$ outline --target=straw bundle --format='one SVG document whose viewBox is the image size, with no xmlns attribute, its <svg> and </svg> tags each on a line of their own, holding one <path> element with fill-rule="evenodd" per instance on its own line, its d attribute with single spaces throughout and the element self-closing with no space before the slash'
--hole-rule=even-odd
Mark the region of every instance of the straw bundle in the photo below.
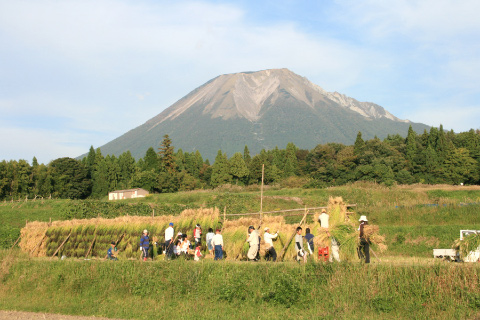
<svg viewBox="0 0 480 320">
<path fill-rule="evenodd" d="M 36 252 L 39 252 L 38 256 L 45 256 L 40 253 L 44 253 L 46 245 L 45 242 L 40 243 L 46 232 L 48 227 L 48 223 L 36 222 L 29 222 L 21 231 L 21 239 L 19 245 L 23 250 L 27 252 L 31 252 L 35 249 Z"/>
<path fill-rule="evenodd" d="M 384 236 L 379 234 L 379 227 L 376 225 L 365 225 L 364 228 L 364 235 L 367 240 L 373 245 L 377 247 L 378 247 L 379 251 L 382 252 L 386 251 L 388 247 L 385 243 L 385 238 Z"/>
<path fill-rule="evenodd" d="M 480 234 L 478 234 L 474 233 L 463 237 L 463 240 L 457 239 L 454 243 L 452 247 L 453 248 L 459 250 L 460 256 L 463 260 L 464 259 L 469 255 L 471 251 L 479 250 L 480 248 Z"/>
</svg>

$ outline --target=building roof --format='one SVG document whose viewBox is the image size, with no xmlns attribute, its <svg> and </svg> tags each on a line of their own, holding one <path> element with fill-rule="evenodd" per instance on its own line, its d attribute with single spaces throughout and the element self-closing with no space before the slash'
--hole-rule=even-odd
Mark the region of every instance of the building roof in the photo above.
<svg viewBox="0 0 480 320">
<path fill-rule="evenodd" d="M 133 188 L 133 189 L 117 190 L 109 192 L 110 193 L 115 193 L 126 192 L 130 192 L 140 190 L 144 190 L 142 191 L 148 192 L 148 191 L 142 188 Z"/>
</svg>

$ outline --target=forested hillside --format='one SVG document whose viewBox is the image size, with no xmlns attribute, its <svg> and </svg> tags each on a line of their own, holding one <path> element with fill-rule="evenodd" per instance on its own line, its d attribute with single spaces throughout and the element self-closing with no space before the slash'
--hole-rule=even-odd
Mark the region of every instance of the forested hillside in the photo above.
<svg viewBox="0 0 480 320">
<path fill-rule="evenodd" d="M 148 150 L 143 158 L 135 161 L 130 152 L 126 152 L 118 157 L 101 154 L 100 149 L 91 148 L 87 156 L 80 161 L 70 158 L 59 158 L 47 164 L 39 164 L 34 157 L 31 165 L 25 160 L 0 162 L 0 200 L 11 200 L 44 197 L 80 199 L 105 197 L 109 191 L 140 187 L 156 193 L 172 192 L 216 187 L 225 184 L 252 185 L 261 182 L 262 165 L 265 164 L 265 184 L 280 183 L 287 186 L 318 187 L 343 184 L 356 181 L 375 181 L 386 185 L 419 183 L 434 184 L 480 184 L 480 130 L 459 133 L 446 132 L 440 127 L 418 134 L 410 127 L 407 139 L 397 135 L 389 136 L 382 141 L 377 138 L 364 141 L 360 132 L 353 146 L 334 143 L 318 145 L 313 150 L 303 150 L 290 143 L 284 149 L 262 150 L 259 154 L 251 156 L 247 145 L 243 153 L 228 155 L 219 150 L 213 164 L 203 158 L 199 151 L 192 153 L 175 150 L 171 139 L 166 135 L 159 145 Z"/>
</svg>

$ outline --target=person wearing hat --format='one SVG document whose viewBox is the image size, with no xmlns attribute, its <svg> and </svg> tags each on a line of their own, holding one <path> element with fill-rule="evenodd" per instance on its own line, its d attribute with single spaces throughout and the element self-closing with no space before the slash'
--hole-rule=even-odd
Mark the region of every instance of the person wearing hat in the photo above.
<svg viewBox="0 0 480 320">
<path fill-rule="evenodd" d="M 273 245 L 273 239 L 276 239 L 278 235 L 278 231 L 274 234 L 270 234 L 269 231 L 269 227 L 265 227 L 264 230 L 265 231 L 264 236 L 265 247 L 266 251 L 265 258 L 268 262 L 272 257 L 272 261 L 275 262 L 277 257 L 277 254 Z"/>
<path fill-rule="evenodd" d="M 110 260 L 114 260 L 114 261 L 118 260 L 116 252 L 117 252 L 116 244 L 113 240 L 111 243 L 111 247 L 107 250 L 107 256 L 105 258 Z"/>
<path fill-rule="evenodd" d="M 249 226 L 248 231 L 248 237 L 246 241 L 249 243 L 250 247 L 247 254 L 247 258 L 251 261 L 258 261 L 257 254 L 259 250 L 259 246 L 260 240 L 259 242 L 260 237 L 258 232 L 253 226 Z"/>
<path fill-rule="evenodd" d="M 359 258 L 363 260 L 364 259 L 366 263 L 370 263 L 369 242 L 364 233 L 364 228 L 367 224 L 368 226 L 368 221 L 365 215 L 362 215 L 359 220 L 360 223 L 359 228 L 359 233 L 360 241 L 359 246 L 357 249 Z"/>
<path fill-rule="evenodd" d="M 320 214 L 318 219 L 320 223 L 322 228 L 329 228 L 329 216 L 326 212 L 326 209 L 323 208 L 321 211 L 321 214 Z"/>
<path fill-rule="evenodd" d="M 140 240 L 140 248 L 142 251 L 143 262 L 144 261 L 146 261 L 148 257 L 149 244 L 149 240 L 148 231 L 145 229 L 143 232 L 143 234 Z"/>
<path fill-rule="evenodd" d="M 165 231 L 165 245 L 166 251 L 165 253 L 168 258 L 171 258 L 173 255 L 173 245 L 172 240 L 173 242 L 174 233 L 173 222 L 171 222 L 170 221 L 169 226 Z"/>
</svg>

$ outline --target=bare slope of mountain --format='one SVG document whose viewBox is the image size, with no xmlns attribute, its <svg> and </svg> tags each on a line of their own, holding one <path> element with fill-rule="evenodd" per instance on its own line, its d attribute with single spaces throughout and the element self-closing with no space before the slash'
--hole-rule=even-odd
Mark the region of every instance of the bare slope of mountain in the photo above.
<svg viewBox="0 0 480 320">
<path fill-rule="evenodd" d="M 277 146 L 283 149 L 289 141 L 295 143 L 298 147 L 310 149 L 321 143 L 333 142 L 352 144 L 360 130 L 366 140 L 376 136 L 381 138 L 398 133 L 405 136 L 410 125 L 419 133 L 429 126 L 398 119 L 380 106 L 370 102 L 360 102 L 337 92 L 331 93 L 287 69 L 273 69 L 261 71 L 237 73 L 218 76 L 196 89 L 156 116 L 140 126 L 101 147 L 102 153 L 119 155 L 129 149 L 136 158 L 143 157 L 149 147 L 157 148 L 165 134 L 169 134 L 175 147 L 190 152 L 199 150 L 204 157 L 212 161 L 220 148 L 230 156 L 237 152 L 241 152 L 247 144 L 252 154 L 258 153 L 262 148 L 269 149 Z"/>
</svg>

